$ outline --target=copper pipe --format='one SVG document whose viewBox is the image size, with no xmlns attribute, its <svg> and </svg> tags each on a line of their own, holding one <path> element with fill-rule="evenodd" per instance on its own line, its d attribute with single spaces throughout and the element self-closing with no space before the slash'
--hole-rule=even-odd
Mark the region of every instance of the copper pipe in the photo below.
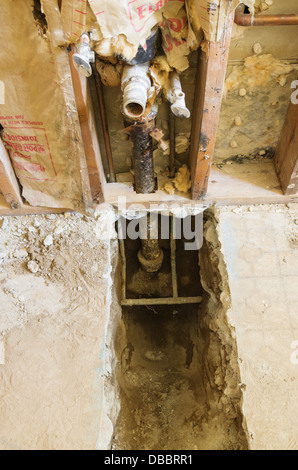
<svg viewBox="0 0 298 470">
<path fill-rule="evenodd" d="M 97 95 L 99 104 L 101 120 L 102 120 L 102 126 L 106 152 L 108 162 L 109 172 L 109 182 L 115 182 L 116 180 L 112 151 L 107 117 L 105 105 L 104 94 L 102 82 L 99 73 L 98 74 L 95 64 L 92 67 L 95 78 Z"/>
<path fill-rule="evenodd" d="M 298 25 L 298 15 L 293 14 L 289 15 L 259 15 L 255 16 L 248 14 L 235 14 L 235 24 L 242 26 L 270 26 L 293 25 Z"/>
<path fill-rule="evenodd" d="M 170 176 L 173 177 L 175 176 L 175 126 L 175 117 L 170 108 Z"/>
</svg>

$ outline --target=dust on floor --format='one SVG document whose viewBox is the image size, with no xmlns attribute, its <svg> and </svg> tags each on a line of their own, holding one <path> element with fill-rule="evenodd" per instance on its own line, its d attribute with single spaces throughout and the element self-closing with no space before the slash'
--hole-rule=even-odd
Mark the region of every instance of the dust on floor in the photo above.
<svg viewBox="0 0 298 470">
<path fill-rule="evenodd" d="M 106 237 L 105 228 L 109 226 L 103 219 L 107 214 L 95 219 L 76 214 L 10 217 L 0 219 L 0 342 L 4 350 L 0 370 L 0 414 L 1 420 L 0 449 L 93 449 L 108 445 L 112 427 L 104 407 L 108 408 L 104 394 L 105 375 L 110 369 L 108 346 L 113 330 L 111 323 L 111 275 L 113 260 L 118 248 Z M 114 398 L 111 394 L 109 399 L 112 407 Z"/>
</svg>

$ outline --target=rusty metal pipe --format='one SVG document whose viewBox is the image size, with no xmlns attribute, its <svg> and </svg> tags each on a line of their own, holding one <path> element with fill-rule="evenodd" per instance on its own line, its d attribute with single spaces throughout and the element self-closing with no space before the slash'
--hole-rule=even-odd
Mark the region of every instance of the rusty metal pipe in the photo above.
<svg viewBox="0 0 298 470">
<path fill-rule="evenodd" d="M 135 124 L 130 127 L 130 133 L 133 146 L 133 165 L 135 177 L 135 190 L 137 194 L 149 194 L 155 192 L 155 180 L 154 175 L 153 152 L 152 138 L 150 134 L 155 127 L 155 117 Z"/>
<path fill-rule="evenodd" d="M 293 14 L 287 15 L 259 15 L 255 16 L 248 14 L 235 14 L 235 22 L 237 25 L 246 27 L 251 26 L 271 26 L 292 25 L 298 25 L 298 15 Z"/>
<path fill-rule="evenodd" d="M 139 261 L 143 269 L 148 273 L 155 273 L 160 270 L 164 259 L 164 254 L 160 247 L 159 242 L 158 236 L 159 232 L 158 228 L 159 224 L 158 214 L 151 213 L 147 215 L 147 219 L 145 224 L 145 231 L 141 223 L 140 227 L 142 238 L 142 249 L 139 251 L 138 256 Z"/>
</svg>

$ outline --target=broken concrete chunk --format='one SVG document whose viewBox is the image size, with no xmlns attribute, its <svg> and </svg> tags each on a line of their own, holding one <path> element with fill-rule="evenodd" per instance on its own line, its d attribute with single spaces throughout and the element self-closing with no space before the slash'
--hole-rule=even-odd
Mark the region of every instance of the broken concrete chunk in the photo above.
<svg viewBox="0 0 298 470">
<path fill-rule="evenodd" d="M 59 235 L 63 233 L 64 231 L 64 227 L 60 225 L 59 225 L 55 228 L 54 233 L 55 235 Z"/>
<path fill-rule="evenodd" d="M 34 227 L 36 228 L 40 227 L 41 223 L 40 220 L 36 219 L 34 221 Z"/>
<path fill-rule="evenodd" d="M 53 238 L 51 234 L 47 236 L 44 241 L 43 244 L 48 247 L 49 245 L 50 247 L 53 243 Z"/>
<path fill-rule="evenodd" d="M 28 270 L 31 272 L 35 274 L 36 273 L 39 271 L 39 267 L 36 261 L 29 261 L 27 265 Z"/>
<path fill-rule="evenodd" d="M 13 255 L 16 258 L 25 258 L 29 255 L 28 254 L 27 250 L 23 249 L 18 249 L 20 250 L 16 250 Z"/>
</svg>

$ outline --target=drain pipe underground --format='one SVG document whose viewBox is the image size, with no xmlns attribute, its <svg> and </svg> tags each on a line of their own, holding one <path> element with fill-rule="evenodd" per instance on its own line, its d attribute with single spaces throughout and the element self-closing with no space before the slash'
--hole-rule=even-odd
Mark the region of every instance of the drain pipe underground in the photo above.
<svg viewBox="0 0 298 470">
<path fill-rule="evenodd" d="M 149 73 L 149 63 L 134 65 L 127 65 L 124 69 L 122 79 L 123 105 L 123 114 L 128 125 L 127 129 L 130 133 L 133 146 L 133 162 L 135 181 L 135 191 L 139 194 L 149 194 L 155 192 L 155 183 L 153 159 L 153 147 L 152 138 L 150 134 L 155 128 L 155 121 L 157 113 L 157 109 L 154 105 L 149 115 L 144 117 L 146 109 L 147 101 L 151 88 L 151 81 Z"/>
<path fill-rule="evenodd" d="M 141 237 L 142 247 L 138 254 L 138 259 L 143 270 L 147 272 L 152 274 L 157 272 L 161 269 L 163 262 L 164 258 L 164 254 L 159 244 L 158 233 L 159 233 L 158 226 L 158 214 L 148 214 L 146 222 L 144 223 L 144 227 L 140 223 Z"/>
</svg>

